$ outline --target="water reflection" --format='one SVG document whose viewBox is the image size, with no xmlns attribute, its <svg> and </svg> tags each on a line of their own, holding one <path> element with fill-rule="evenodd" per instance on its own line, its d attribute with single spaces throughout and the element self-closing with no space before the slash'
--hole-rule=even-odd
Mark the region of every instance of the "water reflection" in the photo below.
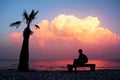
<svg viewBox="0 0 120 80">
<path fill-rule="evenodd" d="M 30 60 L 29 65 L 31 70 L 67 70 L 67 64 L 72 64 L 73 62 L 73 60 L 51 60 L 47 61 L 35 60 Z M 92 64 L 96 64 L 96 70 L 103 69 L 119 69 L 120 71 L 120 60 L 89 60 L 88 64 L 89 63 Z M 0 69 L 17 69 L 18 64 L 18 60 L 0 60 Z M 84 70 L 89 70 L 89 68 L 79 68 L 77 69 Z"/>
<path fill-rule="evenodd" d="M 67 66 L 66 68 L 67 64 L 72 64 L 73 62 L 73 60 L 58 60 L 56 61 L 31 61 L 30 66 L 31 64 L 31 69 L 38 70 L 67 70 Z M 103 69 L 120 69 L 120 60 L 89 60 L 89 62 L 87 63 L 92 64 L 96 64 L 96 70 Z M 84 70 L 89 70 L 89 68 L 86 68 L 82 67 L 84 68 L 79 68 L 77 69 Z"/>
</svg>

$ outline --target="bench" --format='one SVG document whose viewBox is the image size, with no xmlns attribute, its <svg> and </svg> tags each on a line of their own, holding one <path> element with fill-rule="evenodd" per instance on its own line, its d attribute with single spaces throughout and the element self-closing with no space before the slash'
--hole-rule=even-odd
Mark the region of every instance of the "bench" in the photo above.
<svg viewBox="0 0 120 80">
<path fill-rule="evenodd" d="M 75 65 L 69 64 L 67 65 L 68 71 L 73 71 L 73 68 L 77 67 L 75 68 L 80 67 L 90 67 L 90 71 L 95 71 L 95 64 L 90 64 L 78 65 L 77 66 Z"/>
</svg>

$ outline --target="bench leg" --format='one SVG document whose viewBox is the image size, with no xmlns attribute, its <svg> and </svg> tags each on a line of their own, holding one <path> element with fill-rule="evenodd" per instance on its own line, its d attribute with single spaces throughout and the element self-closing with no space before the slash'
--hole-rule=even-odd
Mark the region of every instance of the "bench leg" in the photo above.
<svg viewBox="0 0 120 80">
<path fill-rule="evenodd" d="M 74 70 L 77 71 L 77 67 L 75 65 L 74 69 L 75 68 Z"/>
<path fill-rule="evenodd" d="M 68 71 L 70 72 L 74 70 L 73 69 L 72 67 L 68 67 Z"/>
<path fill-rule="evenodd" d="M 90 71 L 95 71 L 95 66 L 91 66 L 90 69 Z"/>
</svg>

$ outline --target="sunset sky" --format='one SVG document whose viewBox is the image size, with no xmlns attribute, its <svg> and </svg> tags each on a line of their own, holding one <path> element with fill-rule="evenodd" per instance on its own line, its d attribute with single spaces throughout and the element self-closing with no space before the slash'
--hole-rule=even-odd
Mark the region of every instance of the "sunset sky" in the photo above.
<svg viewBox="0 0 120 80">
<path fill-rule="evenodd" d="M 1 0 L 0 3 L 0 34 L 0 59 L 18 59 L 19 57 L 20 52 L 23 38 L 22 37 L 22 33 L 24 29 L 27 26 L 23 23 L 18 29 L 11 27 L 9 27 L 10 23 L 11 23 L 17 20 L 22 20 L 22 14 L 25 9 L 29 14 L 32 9 L 39 10 L 39 12 L 32 24 L 31 28 L 34 32 L 34 33 L 30 38 L 30 43 L 29 47 L 30 53 L 30 59 L 50 60 L 63 59 L 72 59 L 77 58 L 78 54 L 78 50 L 79 48 L 83 49 L 83 52 L 87 55 L 89 59 L 119 59 L 120 57 L 120 0 L 26 0 L 22 1 L 16 0 Z M 34 28 L 33 24 L 37 24 L 41 27 L 40 28 L 39 30 Z"/>
</svg>

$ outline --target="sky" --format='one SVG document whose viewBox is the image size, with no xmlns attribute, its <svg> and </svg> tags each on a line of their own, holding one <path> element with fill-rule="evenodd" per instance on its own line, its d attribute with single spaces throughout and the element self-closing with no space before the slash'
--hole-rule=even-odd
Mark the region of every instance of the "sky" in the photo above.
<svg viewBox="0 0 120 80">
<path fill-rule="evenodd" d="M 0 0 L 0 31 L 0 59 L 19 59 L 19 57 L 23 39 L 22 34 L 23 31 L 26 26 L 24 22 L 21 26 L 17 29 L 13 27 L 9 27 L 10 23 L 11 23 L 18 20 L 23 20 L 22 14 L 25 9 L 29 14 L 33 8 L 35 11 L 39 10 L 39 12 L 36 17 L 36 18 L 31 25 L 31 30 L 35 32 L 34 33 L 30 38 L 29 46 L 30 54 L 30 59 L 50 60 L 63 59 L 74 59 L 78 57 L 78 50 L 79 48 L 83 49 L 83 53 L 87 55 L 89 59 L 119 59 L 120 55 L 120 23 L 119 25 L 120 17 L 120 0 L 26 0 L 22 1 L 18 0 Z M 35 28 L 34 28 L 34 24 L 38 24 L 41 28 L 36 30 Z"/>
</svg>

